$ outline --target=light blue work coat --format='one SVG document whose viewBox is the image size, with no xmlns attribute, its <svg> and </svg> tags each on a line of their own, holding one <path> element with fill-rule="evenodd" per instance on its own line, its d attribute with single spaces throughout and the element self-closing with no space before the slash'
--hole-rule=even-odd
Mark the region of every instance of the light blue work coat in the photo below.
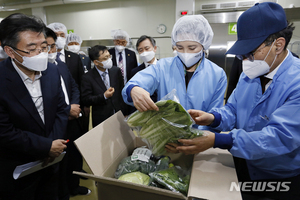
<svg viewBox="0 0 300 200">
<path fill-rule="evenodd" d="M 127 83 L 122 91 L 123 98 L 126 103 L 133 106 L 133 103 L 128 101 L 128 97 L 126 91 L 129 85 L 136 85 L 148 91 L 151 95 L 157 90 L 158 100 L 161 99 L 175 88 L 181 104 L 186 110 L 191 109 L 199 109 L 204 111 L 208 111 L 215 107 L 221 107 L 223 104 L 225 91 L 227 84 L 227 78 L 224 70 L 204 57 L 202 61 L 195 71 L 191 78 L 187 88 L 186 88 L 184 67 L 180 59 L 177 57 L 164 58 L 159 60 L 156 65 L 152 65 L 139 72 L 132 78 Z"/>
<path fill-rule="evenodd" d="M 218 129 L 222 131 L 231 131 L 233 140 L 233 145 L 230 151 L 234 156 L 246 159 L 250 176 L 252 180 L 262 179 L 285 178 L 292 177 L 300 174 L 300 60 L 296 58 L 290 53 L 282 63 L 274 77 L 272 82 L 263 95 L 260 78 L 250 79 L 242 72 L 236 88 L 228 100 L 227 104 L 221 108 L 213 110 L 221 114 L 222 119 Z"/>
</svg>

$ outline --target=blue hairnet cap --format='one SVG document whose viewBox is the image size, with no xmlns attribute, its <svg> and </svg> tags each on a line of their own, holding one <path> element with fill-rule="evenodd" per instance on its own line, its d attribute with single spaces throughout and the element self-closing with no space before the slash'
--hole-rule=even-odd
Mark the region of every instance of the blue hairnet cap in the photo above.
<svg viewBox="0 0 300 200">
<path fill-rule="evenodd" d="M 235 43 L 226 53 L 227 54 L 244 55 L 254 50 L 262 44 L 270 35 L 278 32 L 284 29 L 288 26 L 286 16 L 283 8 L 279 4 L 270 2 L 265 2 L 263 3 L 258 3 L 244 12 L 239 18 L 237 22 L 237 35 L 238 39 Z"/>
</svg>

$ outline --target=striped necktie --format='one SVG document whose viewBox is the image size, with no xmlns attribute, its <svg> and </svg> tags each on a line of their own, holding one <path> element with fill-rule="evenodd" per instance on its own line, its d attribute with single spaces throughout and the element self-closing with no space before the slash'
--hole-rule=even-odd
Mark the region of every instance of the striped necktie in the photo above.
<svg viewBox="0 0 300 200">
<path fill-rule="evenodd" d="M 108 81 L 106 77 L 106 74 L 109 74 L 107 72 L 103 72 L 102 75 L 102 79 L 106 87 L 106 89 L 109 89 L 109 86 Z"/>
<path fill-rule="evenodd" d="M 63 61 L 60 59 L 60 55 L 63 53 L 57 52 L 56 60 L 59 61 Z"/>
<path fill-rule="evenodd" d="M 119 52 L 119 61 L 118 65 L 121 70 L 122 74 L 123 78 L 124 76 L 124 68 L 123 61 L 122 52 Z"/>
</svg>

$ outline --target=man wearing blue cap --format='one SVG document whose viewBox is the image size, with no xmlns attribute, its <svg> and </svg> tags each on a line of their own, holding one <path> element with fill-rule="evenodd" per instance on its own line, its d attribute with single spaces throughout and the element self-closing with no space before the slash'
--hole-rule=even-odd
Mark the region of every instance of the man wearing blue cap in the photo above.
<svg viewBox="0 0 300 200">
<path fill-rule="evenodd" d="M 217 148 L 228 149 L 234 157 L 236 169 L 239 181 L 243 184 L 241 188 L 243 199 L 300 199 L 300 60 L 292 55 L 287 46 L 292 36 L 294 27 L 287 22 L 284 10 L 279 4 L 268 2 L 254 5 L 239 17 L 237 24 L 238 40 L 227 53 L 234 54 L 243 60 L 243 70 L 236 88 L 231 95 L 226 105 L 221 108 L 214 108 L 207 113 L 199 110 L 188 110 L 197 124 L 202 125 L 209 125 L 221 131 L 230 131 L 229 134 L 223 134 L 208 132 L 207 136 L 197 138 L 190 140 L 179 140 L 183 145 L 175 149 L 186 154 L 194 154 L 212 147 Z"/>
</svg>

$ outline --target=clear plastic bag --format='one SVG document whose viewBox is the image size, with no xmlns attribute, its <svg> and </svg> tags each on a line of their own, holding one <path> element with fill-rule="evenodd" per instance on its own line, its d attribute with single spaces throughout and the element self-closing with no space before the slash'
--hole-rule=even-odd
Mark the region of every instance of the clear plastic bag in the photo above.
<svg viewBox="0 0 300 200">
<path fill-rule="evenodd" d="M 191 127 L 196 124 L 188 113 L 180 104 L 179 99 L 176 94 L 176 89 L 172 90 L 172 91 L 159 101 L 155 103 L 159 107 L 159 111 L 150 110 L 143 112 L 136 111 L 126 118 L 126 123 L 132 128 L 133 132 L 145 142 L 152 151 L 155 156 L 159 156 L 166 153 L 165 149 L 165 145 L 169 143 L 178 143 L 178 139 L 188 139 L 204 135 L 202 131 Z"/>
<path fill-rule="evenodd" d="M 152 181 L 151 185 L 156 186 L 157 184 L 160 185 L 164 186 L 164 188 L 168 189 L 174 192 L 179 192 L 185 195 L 187 195 L 189 185 L 190 177 L 190 171 L 181 169 L 179 166 L 175 166 L 170 168 L 150 173 L 149 176 L 150 176 Z"/>
<path fill-rule="evenodd" d="M 133 172 L 140 172 L 144 174 L 148 174 L 155 171 L 157 166 L 156 167 L 156 163 L 152 160 L 149 158 L 152 156 L 152 152 L 148 149 L 144 147 L 140 147 L 136 149 L 135 149 L 131 156 L 127 157 L 124 158 L 119 164 L 117 169 L 115 173 L 115 178 L 118 178 L 123 175 L 126 174 Z"/>
<path fill-rule="evenodd" d="M 139 172 L 130 172 L 132 173 L 128 173 L 123 175 L 118 178 L 120 180 L 129 182 L 139 184 L 145 185 L 149 185 L 150 181 L 150 177 L 147 175 L 143 173 Z"/>
</svg>

